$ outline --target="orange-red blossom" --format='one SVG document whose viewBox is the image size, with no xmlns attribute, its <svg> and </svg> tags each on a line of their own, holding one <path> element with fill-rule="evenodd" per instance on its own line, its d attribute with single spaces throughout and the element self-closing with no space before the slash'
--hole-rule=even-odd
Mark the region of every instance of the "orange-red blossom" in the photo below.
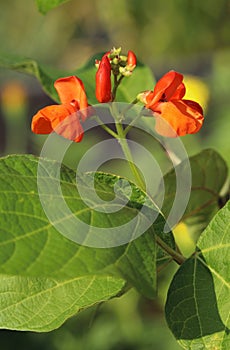
<svg viewBox="0 0 230 350">
<path fill-rule="evenodd" d="M 172 137 L 183 136 L 187 134 L 192 134 L 198 132 L 202 126 L 204 119 L 202 107 L 196 102 L 191 100 L 183 99 L 185 92 L 185 86 L 183 83 L 183 75 L 174 71 L 170 71 L 163 76 L 157 83 L 153 91 L 147 91 L 140 94 L 139 98 L 145 105 L 145 107 L 153 111 L 156 120 L 155 129 L 161 136 Z"/>
<path fill-rule="evenodd" d="M 39 134 L 48 134 L 53 131 L 66 138 L 76 142 L 81 142 L 83 135 L 83 130 L 81 122 L 84 122 L 88 115 L 88 110 L 85 109 L 89 106 L 88 104 L 84 86 L 81 80 L 75 76 L 68 76 L 70 77 L 61 78 L 55 81 L 54 86 L 58 93 L 61 103 L 60 105 L 50 105 L 40 110 L 33 118 L 31 128 L 34 133 Z"/>
</svg>

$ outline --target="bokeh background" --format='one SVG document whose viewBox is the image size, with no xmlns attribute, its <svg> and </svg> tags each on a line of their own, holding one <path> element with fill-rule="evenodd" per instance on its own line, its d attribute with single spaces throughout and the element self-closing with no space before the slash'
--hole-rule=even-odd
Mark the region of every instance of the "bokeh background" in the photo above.
<svg viewBox="0 0 230 350">
<path fill-rule="evenodd" d="M 88 0 L 82 1 L 72 0 L 51 11 L 43 17 L 38 11 L 34 0 L 0 0 L 0 52 L 31 58 L 49 66 L 70 71 L 84 64 L 90 56 L 98 52 L 121 46 L 123 51 L 133 50 L 140 61 L 150 66 L 156 79 L 169 70 L 173 69 L 185 74 L 189 95 L 203 105 L 205 110 L 205 123 L 200 133 L 181 138 L 190 156 L 207 147 L 216 148 L 230 166 L 230 144 L 229 140 L 230 120 L 230 95 L 229 91 L 230 77 L 230 2 L 226 0 L 192 0 L 140 0 Z M 133 290 L 121 298 L 85 311 L 68 321 L 58 330 L 45 334 L 26 333 L 0 330 L 1 350 L 19 349 L 70 350 L 76 349 L 95 350 L 175 350 L 180 348 L 165 324 L 163 307 L 172 271 L 177 267 L 173 265 L 161 273 L 159 280 L 159 296 L 154 302 L 141 297 Z M 0 69 L 0 156 L 13 153 L 29 153 L 38 154 L 44 141 L 44 137 L 31 134 L 30 129 L 31 118 L 38 109 L 52 102 L 43 92 L 39 84 L 34 78 L 14 72 Z M 88 145 L 83 144 L 83 150 Z"/>
</svg>

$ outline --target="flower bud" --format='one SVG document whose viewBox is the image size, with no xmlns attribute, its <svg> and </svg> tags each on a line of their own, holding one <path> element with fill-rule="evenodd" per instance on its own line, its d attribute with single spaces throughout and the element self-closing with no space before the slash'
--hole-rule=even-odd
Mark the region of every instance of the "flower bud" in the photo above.
<svg viewBox="0 0 230 350">
<path fill-rule="evenodd" d="M 103 103 L 111 101 L 112 97 L 111 90 L 111 67 L 109 59 L 106 53 L 102 58 L 101 62 L 100 62 L 98 70 L 96 74 L 96 97 L 98 101 L 98 102 Z"/>
<path fill-rule="evenodd" d="M 129 50 L 128 52 L 127 61 L 127 65 L 131 67 L 133 68 L 131 69 L 134 69 L 136 65 L 137 61 L 136 56 L 133 51 Z"/>
<path fill-rule="evenodd" d="M 128 69 L 127 70 L 127 66 L 125 67 L 119 67 L 119 73 L 126 77 L 132 76 L 131 75 L 132 73 L 133 72 Z"/>
<path fill-rule="evenodd" d="M 112 63 L 115 65 L 119 64 L 119 57 L 115 57 L 114 59 L 113 57 Z"/>
<path fill-rule="evenodd" d="M 127 56 L 123 55 L 120 55 L 120 60 L 121 62 L 125 62 L 126 64 L 127 60 Z"/>
<path fill-rule="evenodd" d="M 116 49 L 114 46 L 110 51 L 109 53 L 109 57 L 112 59 L 115 57 L 119 57 L 121 52 L 121 47 Z"/>
</svg>

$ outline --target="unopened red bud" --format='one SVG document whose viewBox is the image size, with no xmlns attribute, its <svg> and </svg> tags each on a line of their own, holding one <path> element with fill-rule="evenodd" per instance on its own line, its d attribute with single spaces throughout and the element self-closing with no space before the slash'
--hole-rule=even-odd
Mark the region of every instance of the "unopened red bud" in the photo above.
<svg viewBox="0 0 230 350">
<path fill-rule="evenodd" d="M 111 67 L 109 59 L 106 53 L 102 58 L 101 62 L 100 62 L 98 70 L 96 74 L 96 96 L 97 100 L 101 103 L 103 103 L 111 101 L 112 97 L 111 90 Z"/>
<path fill-rule="evenodd" d="M 134 68 L 136 65 L 137 61 L 136 56 L 133 51 L 129 50 L 128 52 L 127 61 L 127 65 L 128 65 Z"/>
</svg>

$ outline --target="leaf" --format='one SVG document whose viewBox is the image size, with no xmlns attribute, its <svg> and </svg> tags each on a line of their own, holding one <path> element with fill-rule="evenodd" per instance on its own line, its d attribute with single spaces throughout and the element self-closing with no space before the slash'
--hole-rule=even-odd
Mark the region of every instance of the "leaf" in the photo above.
<svg viewBox="0 0 230 350">
<path fill-rule="evenodd" d="M 218 212 L 201 236 L 197 244 L 199 249 L 194 256 L 187 260 L 179 269 L 175 275 L 169 289 L 165 310 L 167 322 L 174 335 L 181 345 L 186 349 L 213 349 L 220 350 L 229 348 L 230 340 L 230 332 L 229 328 L 230 324 L 230 286 L 229 282 L 230 270 L 230 234 L 229 224 L 230 212 L 230 201 L 226 206 Z"/>
<path fill-rule="evenodd" d="M 220 316 L 226 327 L 230 328 L 230 258 L 229 260 L 230 252 L 230 201 L 228 201 L 224 208 L 218 213 L 201 236 L 197 243 L 198 247 L 201 251 L 206 263 L 212 274 L 215 288 L 215 292 L 217 296 L 217 304 Z"/>
<path fill-rule="evenodd" d="M 205 228 L 212 218 L 217 212 L 219 208 L 219 203 L 220 193 L 228 177 L 228 171 L 226 163 L 220 155 L 215 151 L 211 149 L 206 149 L 196 155 L 189 158 L 190 168 L 191 166 L 192 184 L 190 196 L 188 204 L 181 220 L 190 226 L 193 226 L 195 231 L 199 233 Z M 170 212 L 176 193 L 176 185 L 180 186 L 183 184 L 177 184 L 176 178 L 174 169 L 172 170 L 164 176 L 165 192 L 165 198 L 162 211 L 167 218 Z M 188 171 L 187 162 L 185 161 L 180 163 L 177 167 L 179 173 L 184 175 Z"/>
<path fill-rule="evenodd" d="M 24 73 L 29 74 L 37 78 L 46 94 L 50 96 L 53 100 L 57 102 L 59 101 L 57 93 L 53 85 L 54 81 L 58 78 L 65 75 L 65 73 L 57 70 L 54 70 L 37 63 L 36 61 L 28 58 L 23 58 L 11 55 L 8 55 L 1 53 L 0 58 L 0 67 L 9 69 Z"/>
<path fill-rule="evenodd" d="M 1 54 L 0 59 L 0 67 L 11 69 L 21 72 L 33 75 L 38 79 L 41 84 L 43 89 L 54 101 L 59 102 L 59 99 L 56 91 L 53 85 L 55 80 L 61 77 L 76 75 L 83 81 L 87 95 L 90 104 L 98 104 L 95 95 L 95 73 L 96 75 L 95 59 L 100 59 L 104 53 L 100 53 L 95 55 L 81 68 L 70 71 L 59 70 L 39 64 L 35 60 L 22 58 Z M 153 88 L 154 82 L 152 74 L 148 67 L 139 62 L 131 77 L 124 78 L 118 89 L 117 102 L 126 102 L 131 103 L 139 92 L 142 91 Z"/>
<path fill-rule="evenodd" d="M 1 227 L 5 232 L 0 245 L 2 263 L 0 271 L 7 274 L 18 273 L 33 276 L 52 276 L 64 278 L 91 273 L 100 272 L 108 268 L 108 264 L 114 264 L 124 253 L 129 248 L 123 245 L 109 249 L 93 248 L 79 245 L 67 239 L 55 229 L 55 216 L 58 223 L 62 219 L 65 225 L 70 224 L 61 213 L 62 208 L 59 208 L 58 193 L 54 191 L 52 184 L 58 171 L 59 164 L 53 161 L 43 160 L 42 165 L 47 175 L 43 179 L 46 184 L 44 197 L 48 203 L 56 202 L 51 208 L 55 208 L 52 224 L 45 214 L 43 208 L 45 203 L 43 198 L 42 207 L 37 190 L 37 174 L 38 158 L 31 156 L 9 156 L 1 160 L 1 189 L 1 195 L 0 199 L 2 219 Z M 92 210 L 93 204 L 89 207 L 83 201 L 77 190 L 75 180 L 75 172 L 63 166 L 61 174 L 61 189 L 68 206 L 74 214 L 87 223 L 89 219 L 92 226 L 107 227 L 119 225 L 128 218 L 132 218 L 137 212 L 136 207 L 141 205 L 137 202 L 130 202 L 124 209 L 125 218 L 122 211 L 109 215 Z M 107 174 L 99 173 L 95 183 L 100 196 L 114 196 L 114 185 L 119 177 Z M 87 195 L 91 198 L 89 185 L 91 174 L 86 174 L 82 177 L 78 175 L 78 185 L 82 181 L 82 188 L 86 187 Z M 144 198 L 138 189 L 133 196 L 141 202 Z M 93 220 L 88 214 L 94 214 Z M 155 246 L 152 239 L 152 250 Z M 152 232 L 146 233 L 152 237 Z M 85 210 L 86 215 L 81 214 Z M 6 249 L 11 246 L 10 250 Z"/>
<path fill-rule="evenodd" d="M 82 309 L 98 302 L 105 301 L 118 294 L 124 286 L 125 280 L 109 276 L 101 276 L 91 275 L 64 280 L 48 278 L 36 277 L 14 276 L 0 275 L 1 282 L 0 287 L 1 309 L 0 328 L 5 328 L 17 330 L 27 330 L 39 332 L 50 331 L 61 326 L 64 321 L 78 312 Z"/>
<path fill-rule="evenodd" d="M 61 287 L 54 290 L 62 298 L 61 290 L 68 294 L 71 301 L 65 300 L 65 306 L 51 298 L 49 310 L 54 309 L 54 314 L 50 311 L 50 319 L 59 321 L 51 321 L 50 325 L 46 325 L 47 320 L 39 316 L 31 327 L 27 320 L 28 314 L 21 312 L 19 307 L 19 314 L 15 313 L 15 324 L 5 318 L 0 318 L 0 327 L 19 329 L 24 324 L 24 329 L 33 330 L 40 328 L 43 332 L 61 324 L 68 317 L 76 312 L 79 308 L 86 307 L 114 296 L 123 290 L 125 281 L 134 286 L 146 297 L 154 298 L 156 289 L 156 251 L 154 235 L 162 233 L 165 223 L 161 215 L 156 221 L 145 233 L 135 240 L 127 244 L 109 248 L 94 248 L 80 245 L 64 237 L 53 225 L 63 221 L 65 226 L 70 223 L 64 217 L 61 209 L 57 203 L 58 193 L 52 193 L 52 180 L 56 180 L 59 163 L 43 159 L 44 173 L 43 179 L 46 184 L 47 193 L 44 197 L 49 205 L 54 204 L 54 215 L 52 224 L 45 214 L 38 195 L 37 180 L 38 158 L 27 155 L 22 156 L 9 156 L 0 160 L 0 211 L 1 215 L 0 262 L 0 285 L 4 285 L 4 298 L 1 302 L 3 312 L 4 306 L 18 301 L 13 299 L 20 293 L 20 288 L 23 288 L 22 299 L 28 294 L 25 290 L 28 286 L 21 286 L 17 289 L 18 279 L 32 285 L 36 284 L 36 290 L 35 294 L 44 295 L 48 284 L 58 283 Z M 61 185 L 62 195 L 71 211 L 81 220 L 94 226 L 105 227 L 115 227 L 120 225 L 136 215 L 142 207 L 145 200 L 146 195 L 131 183 L 132 192 L 125 207 L 117 213 L 110 214 L 97 212 L 90 208 L 82 201 L 76 188 L 75 172 L 63 166 L 61 170 Z M 120 186 L 116 194 L 124 197 L 129 195 L 125 186 L 131 187 L 118 176 L 101 173 L 96 173 L 94 177 L 95 185 L 98 195 L 105 200 L 111 200 L 114 196 L 114 186 L 119 179 Z M 82 300 L 86 300 L 84 305 L 75 303 L 71 310 L 70 304 L 78 293 L 78 287 L 82 291 L 90 279 L 94 279 L 94 288 L 86 291 L 94 294 L 87 305 L 87 294 L 82 293 Z M 92 173 L 77 176 L 77 182 L 82 184 L 91 199 L 89 184 Z M 143 220 L 148 221 L 153 214 L 154 207 L 147 210 Z M 106 295 L 95 290 L 103 291 L 105 280 L 110 291 Z M 31 305 L 26 301 L 19 301 L 24 308 L 31 310 Z M 136 228 L 131 227 L 131 238 Z M 35 299 L 31 298 L 32 304 L 36 306 Z M 16 322 L 16 318 L 20 321 L 20 325 Z M 10 275 L 13 279 L 7 279 Z M 68 306 L 69 310 L 64 309 Z"/>
<path fill-rule="evenodd" d="M 45 14 L 50 10 L 70 0 L 36 0 L 37 6 L 39 10 L 42 14 Z"/>
</svg>

